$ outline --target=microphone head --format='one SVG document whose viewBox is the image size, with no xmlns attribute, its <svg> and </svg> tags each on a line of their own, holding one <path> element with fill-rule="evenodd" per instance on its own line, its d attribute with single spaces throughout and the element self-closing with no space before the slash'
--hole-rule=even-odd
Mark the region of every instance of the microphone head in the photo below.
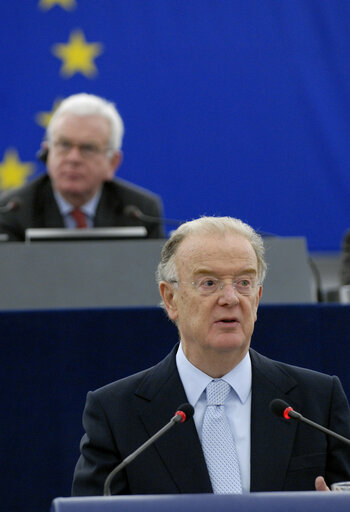
<svg viewBox="0 0 350 512">
<path fill-rule="evenodd" d="M 0 206 L 0 213 L 7 213 L 12 212 L 19 209 L 21 206 L 21 199 L 20 199 L 16 197 L 14 198 L 9 200 L 4 206 Z"/>
<path fill-rule="evenodd" d="M 21 206 L 21 199 L 20 199 L 16 197 L 10 201 L 11 208 L 11 212 L 12 211 L 19 209 Z"/>
<path fill-rule="evenodd" d="M 143 215 L 141 211 L 137 206 L 130 204 L 128 205 L 126 205 L 123 210 L 123 213 L 125 216 L 140 220 L 141 219 Z"/>
<path fill-rule="evenodd" d="M 272 400 L 269 407 L 270 407 L 270 411 L 274 414 L 279 417 L 283 417 L 289 419 L 288 413 L 289 411 L 287 413 L 287 417 L 286 414 L 286 409 L 291 410 L 293 409 L 284 401 L 280 399 L 275 399 L 273 400 Z"/>
<path fill-rule="evenodd" d="M 176 410 L 175 416 L 180 416 L 181 418 L 180 422 L 182 423 L 187 421 L 192 418 L 192 417 L 194 413 L 194 409 L 192 405 L 188 403 L 184 403 L 179 406 L 177 412 Z"/>
</svg>

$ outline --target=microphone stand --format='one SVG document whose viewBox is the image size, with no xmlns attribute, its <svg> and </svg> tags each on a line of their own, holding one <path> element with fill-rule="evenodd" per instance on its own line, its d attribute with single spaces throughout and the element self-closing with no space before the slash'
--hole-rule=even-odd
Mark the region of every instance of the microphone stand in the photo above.
<svg viewBox="0 0 350 512">
<path fill-rule="evenodd" d="M 114 476 L 131 462 L 141 453 L 177 423 L 182 423 L 186 421 L 192 417 L 194 412 L 193 407 L 189 404 L 183 404 L 167 424 L 158 431 L 150 438 L 127 457 L 117 466 L 112 471 L 105 480 L 103 496 L 111 496 L 110 486 Z"/>
</svg>

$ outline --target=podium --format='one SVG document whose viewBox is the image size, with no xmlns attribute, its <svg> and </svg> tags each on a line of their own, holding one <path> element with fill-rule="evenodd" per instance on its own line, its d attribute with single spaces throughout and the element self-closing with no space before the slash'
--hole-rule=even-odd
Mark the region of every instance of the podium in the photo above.
<svg viewBox="0 0 350 512">
<path fill-rule="evenodd" d="M 161 495 L 120 496 L 108 497 L 57 498 L 52 503 L 51 512 L 180 512 L 198 512 L 242 512 L 293 512 L 297 511 L 308 512 L 348 512 L 350 508 L 350 493 L 344 492 L 285 492 L 263 493 L 253 493 L 238 495 L 225 495 L 203 494 Z"/>
</svg>

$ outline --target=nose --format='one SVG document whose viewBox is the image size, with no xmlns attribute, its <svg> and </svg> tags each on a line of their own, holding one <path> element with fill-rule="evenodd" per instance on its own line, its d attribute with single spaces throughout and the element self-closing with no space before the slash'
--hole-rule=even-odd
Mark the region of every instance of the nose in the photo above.
<svg viewBox="0 0 350 512">
<path fill-rule="evenodd" d="M 79 145 L 72 145 L 69 149 L 66 154 L 66 157 L 76 160 L 79 159 L 81 159 L 81 153 Z"/>
<path fill-rule="evenodd" d="M 225 283 L 220 291 L 219 302 L 221 305 L 228 304 L 238 304 L 240 299 L 238 294 L 235 288 L 232 284 L 233 283 Z"/>
</svg>

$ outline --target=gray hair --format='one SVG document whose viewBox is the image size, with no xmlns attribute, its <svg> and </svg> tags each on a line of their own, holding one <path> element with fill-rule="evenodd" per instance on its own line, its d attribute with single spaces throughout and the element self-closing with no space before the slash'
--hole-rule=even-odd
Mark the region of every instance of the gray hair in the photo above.
<svg viewBox="0 0 350 512">
<path fill-rule="evenodd" d="M 251 244 L 255 252 L 257 259 L 257 276 L 259 281 L 262 285 L 266 275 L 267 266 L 264 257 L 265 250 L 262 237 L 249 225 L 238 219 L 230 217 L 206 217 L 202 217 L 182 224 L 170 237 L 162 248 L 161 257 L 156 273 L 156 277 L 158 285 L 162 281 L 170 282 L 178 280 L 177 270 L 175 262 L 176 253 L 181 242 L 190 235 L 199 233 L 208 234 L 215 234 L 219 233 L 223 234 L 230 233 L 239 234 L 245 237 Z"/>
<path fill-rule="evenodd" d="M 57 120 L 64 114 L 73 114 L 79 116 L 87 116 L 94 115 L 99 116 L 105 119 L 109 122 L 111 128 L 110 133 L 109 147 L 114 153 L 121 149 L 124 130 L 124 123 L 114 104 L 96 95 L 84 93 L 80 93 L 78 94 L 72 95 L 62 101 L 57 109 L 54 113 L 48 125 L 46 133 L 46 137 L 48 141 L 51 141 Z"/>
</svg>

